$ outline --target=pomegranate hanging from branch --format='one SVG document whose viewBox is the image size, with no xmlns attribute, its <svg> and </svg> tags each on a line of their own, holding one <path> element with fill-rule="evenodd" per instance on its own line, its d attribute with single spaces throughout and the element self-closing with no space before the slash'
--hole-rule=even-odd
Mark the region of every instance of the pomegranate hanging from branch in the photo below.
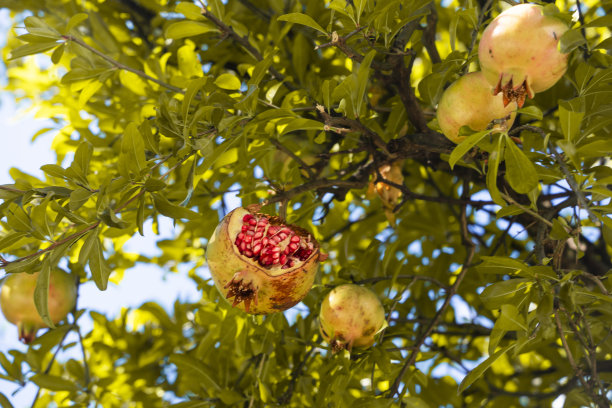
<svg viewBox="0 0 612 408">
<path fill-rule="evenodd" d="M 258 213 L 258 206 L 249 206 L 249 209 L 239 207 L 226 215 L 216 229 L 208 243 L 206 255 L 208 266 L 216 286 L 224 297 L 235 306 L 251 314 L 266 314 L 286 310 L 301 301 L 311 289 L 320 260 L 324 260 L 326 255 L 321 254 L 319 244 L 309 232 L 300 227 L 286 224 L 278 217 Z"/>
</svg>

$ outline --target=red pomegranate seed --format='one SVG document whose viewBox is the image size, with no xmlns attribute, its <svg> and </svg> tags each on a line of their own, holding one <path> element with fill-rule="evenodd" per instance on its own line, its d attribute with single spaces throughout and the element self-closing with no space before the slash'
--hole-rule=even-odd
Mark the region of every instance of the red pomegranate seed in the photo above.
<svg viewBox="0 0 612 408">
<path fill-rule="evenodd" d="M 290 242 L 295 243 L 296 243 L 300 241 L 300 237 L 296 235 L 293 235 L 290 240 Z"/>
<path fill-rule="evenodd" d="M 250 221 L 250 220 L 254 218 L 255 217 L 251 214 L 245 214 L 243 218 L 243 222 L 246 223 Z"/>
</svg>

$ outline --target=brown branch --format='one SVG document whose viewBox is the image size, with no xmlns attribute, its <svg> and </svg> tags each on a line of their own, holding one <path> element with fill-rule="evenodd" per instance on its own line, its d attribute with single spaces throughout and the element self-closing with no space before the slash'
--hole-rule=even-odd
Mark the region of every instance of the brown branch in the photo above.
<svg viewBox="0 0 612 408">
<path fill-rule="evenodd" d="M 141 71 L 130 67 L 117 61 L 98 50 L 92 47 L 79 38 L 69 35 L 63 35 L 62 37 L 67 41 L 71 41 L 88 50 L 108 62 L 112 65 L 119 69 L 125 70 L 135 74 L 144 79 L 148 80 L 157 84 L 165 88 L 177 93 L 185 93 L 182 89 L 169 84 L 156 78 L 154 78 Z"/>
<path fill-rule="evenodd" d="M 451 299 L 456 293 L 472 262 L 475 252 L 476 246 L 471 240 L 469 234 L 467 220 L 467 212 L 466 205 L 463 205 L 460 218 L 462 237 L 462 243 L 466 250 L 466 255 L 460 272 L 457 276 L 455 282 L 447 293 L 444 302 L 422 334 L 421 334 L 408 358 L 401 369 L 387 395 L 387 398 L 393 398 L 398 392 L 401 383 L 409 367 L 413 366 L 416 361 L 420 349 L 431 334 L 435 327 L 450 304 Z M 464 182 L 462 198 L 466 199 L 469 189 L 467 188 L 468 181 Z"/>
<path fill-rule="evenodd" d="M 273 138 L 268 139 L 274 146 L 297 162 L 300 168 L 301 168 L 307 172 L 310 179 L 315 179 L 316 176 L 311 167 L 307 164 L 298 156 L 285 146 L 277 140 Z"/>
<path fill-rule="evenodd" d="M 393 154 L 388 151 L 387 144 L 380 135 L 361 123 L 358 119 L 350 119 L 344 116 L 340 117 L 333 117 L 327 113 L 322 105 L 317 105 L 317 109 L 319 114 L 323 119 L 325 125 L 330 128 L 337 128 L 346 126 L 348 131 L 352 131 L 358 133 L 360 133 L 370 139 L 374 145 L 382 150 L 390 159 L 393 158 Z"/>
<path fill-rule="evenodd" d="M 344 37 L 339 36 L 336 31 L 333 32 L 331 38 L 332 38 L 330 43 L 325 44 L 315 47 L 315 49 L 324 48 L 330 45 L 334 46 L 340 50 L 349 58 L 354 61 L 358 63 L 362 63 L 364 56 L 348 45 L 346 42 L 348 38 L 353 35 L 365 28 L 365 26 L 362 26 L 348 35 Z M 378 61 L 372 60 L 371 67 L 377 70 L 382 71 L 386 71 L 392 68 L 388 63 L 382 63 Z"/>
<path fill-rule="evenodd" d="M 371 284 L 383 281 L 395 279 L 399 280 L 408 279 L 415 280 L 428 281 L 435 284 L 448 292 L 449 290 L 449 286 L 444 284 L 438 280 L 434 278 L 428 276 L 422 275 L 403 274 L 395 276 L 384 276 L 369 278 L 361 280 L 354 282 L 356 284 Z"/>
<path fill-rule="evenodd" d="M 565 334 L 560 320 L 559 313 L 560 309 L 557 305 L 555 308 L 554 315 L 558 334 L 570 365 L 573 371 L 589 396 L 600 408 L 609 408 L 605 401 L 606 398 L 599 395 L 593 389 L 589 381 L 585 380 L 585 375 L 583 369 L 576 362 L 565 337 Z"/>
<path fill-rule="evenodd" d="M 433 64 L 439 63 L 442 61 L 436 46 L 436 42 L 435 39 L 438 17 L 434 2 L 431 2 L 429 8 L 430 8 L 430 12 L 427 17 L 427 25 L 423 32 L 422 40 L 425 47 L 429 55 L 430 59 Z"/>
<path fill-rule="evenodd" d="M 263 61 L 263 55 L 249 42 L 248 36 L 242 37 L 231 27 L 227 25 L 217 18 L 216 16 L 206 9 L 204 4 L 202 4 L 202 15 L 216 25 L 223 34 L 232 38 L 258 61 Z M 285 81 L 285 76 L 273 67 L 269 67 L 269 72 L 279 81 L 283 83 L 287 88 L 293 91 L 298 88 L 290 82 Z"/>
</svg>

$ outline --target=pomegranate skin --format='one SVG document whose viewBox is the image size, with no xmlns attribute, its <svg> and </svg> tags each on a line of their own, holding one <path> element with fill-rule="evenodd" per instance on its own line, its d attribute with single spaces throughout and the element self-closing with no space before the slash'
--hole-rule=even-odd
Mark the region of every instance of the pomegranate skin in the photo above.
<svg viewBox="0 0 612 408">
<path fill-rule="evenodd" d="M 267 314 L 286 310 L 300 302 L 307 294 L 313 285 L 319 262 L 321 256 L 318 243 L 312 238 L 315 248 L 308 258 L 300 264 L 283 270 L 280 265 L 269 267 L 262 266 L 251 258 L 241 254 L 235 244 L 235 239 L 241 228 L 243 217 L 248 214 L 256 214 L 244 208 L 237 208 L 225 216 L 214 232 L 209 241 L 206 252 L 207 263 L 216 286 L 220 292 L 233 306 L 251 314 Z M 299 227 L 286 225 L 303 236 L 309 234 Z M 278 217 L 267 216 L 271 224 L 280 225 Z"/>
<path fill-rule="evenodd" d="M 377 295 L 367 288 L 353 284 L 345 284 L 332 289 L 327 295 L 322 303 L 319 318 L 321 334 L 332 348 L 332 352 L 337 352 L 343 349 L 350 351 L 354 348 L 365 349 L 371 347 L 375 341 L 375 337 L 386 325 L 384 309 Z"/>
<path fill-rule="evenodd" d="M 10 322 L 18 326 L 21 340 L 26 344 L 31 342 L 39 329 L 48 327 L 39 315 L 34 302 L 34 293 L 39 272 L 31 274 L 25 273 L 16 273 L 8 275 L 4 281 L 0 293 L 0 307 L 6 319 Z M 63 320 L 74 307 L 76 302 L 77 292 L 75 281 L 73 276 L 59 269 L 53 269 L 50 275 L 48 294 L 48 309 L 51 320 L 56 324 Z"/>
<path fill-rule="evenodd" d="M 559 39 L 568 29 L 565 23 L 554 17 L 544 15 L 542 6 L 531 4 L 520 4 L 507 9 L 495 18 L 483 32 L 478 51 L 481 69 L 490 85 L 494 87 L 496 92 L 502 92 L 506 101 L 516 100 L 521 108 L 526 97 L 533 98 L 534 94 L 549 89 L 562 77 L 567 68 L 568 54 L 561 53 L 558 47 Z"/>
<path fill-rule="evenodd" d="M 459 136 L 461 126 L 467 126 L 474 131 L 484 130 L 489 127 L 502 131 L 509 129 L 514 121 L 516 114 L 517 104 L 513 102 L 504 107 L 502 95 L 493 95 L 491 87 L 481 71 L 466 74 L 455 81 L 445 90 L 438 104 L 437 117 L 439 125 L 443 133 L 447 138 L 455 143 L 461 143 L 467 136 Z"/>
</svg>

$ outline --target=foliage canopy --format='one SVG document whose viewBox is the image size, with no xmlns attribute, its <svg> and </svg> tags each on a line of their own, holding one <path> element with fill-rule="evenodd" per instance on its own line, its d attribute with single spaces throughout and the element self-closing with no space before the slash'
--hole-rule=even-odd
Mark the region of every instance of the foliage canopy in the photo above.
<svg viewBox="0 0 612 408">
<path fill-rule="evenodd" d="M 0 185 L 0 262 L 5 274 L 41 271 L 44 277 L 58 264 L 104 291 L 110 278 L 118 282 L 139 262 L 158 264 L 174 274 L 184 265 L 203 296 L 196 304 L 176 302 L 171 312 L 151 302 L 112 319 L 94 311 L 76 308 L 66 323 L 42 335 L 24 352 L 0 353 L 0 378 L 18 383 L 34 382 L 41 389 L 34 406 L 172 407 L 391 407 L 440 407 L 548 406 L 561 395 L 567 406 L 609 407 L 612 378 L 611 190 L 612 71 L 610 2 L 560 0 L 545 7 L 572 27 L 561 39 L 561 48 L 570 54 L 568 73 L 554 87 L 526 102 L 508 134 L 477 133 L 456 147 L 438 132 L 434 110 L 443 90 L 461 74 L 478 69 L 477 41 L 487 23 L 508 5 L 499 1 L 351 0 L 210 0 L 204 3 L 172 0 L 0 0 L 0 6 L 9 8 L 15 24 L 3 52 L 8 74 L 8 90 L 29 101 L 38 116 L 53 119 L 53 145 L 58 161 L 42 164 L 43 180 L 12 168 L 12 183 Z M 244 204 L 261 203 L 312 232 L 329 255 L 304 303 L 288 312 L 254 318 L 232 308 L 213 287 L 205 265 L 206 244 L 234 192 Z M 327 290 L 346 281 L 368 286 L 383 300 L 389 324 L 372 349 L 332 355 L 319 334 L 317 312 Z M 121 247 L 150 221 L 155 227 L 162 216 L 174 219 L 175 239 L 158 241 L 160 256 L 127 253 Z M 94 330 L 81 334 L 78 324 L 83 312 L 92 315 Z M 41 280 L 37 302 L 44 315 L 47 279 Z M 61 357 L 72 349 L 83 351 L 78 357 Z M 10 408 L 9 396 L 0 395 L 0 405 Z M 78 333 L 77 341 L 67 342 L 70 333 Z"/>
</svg>

